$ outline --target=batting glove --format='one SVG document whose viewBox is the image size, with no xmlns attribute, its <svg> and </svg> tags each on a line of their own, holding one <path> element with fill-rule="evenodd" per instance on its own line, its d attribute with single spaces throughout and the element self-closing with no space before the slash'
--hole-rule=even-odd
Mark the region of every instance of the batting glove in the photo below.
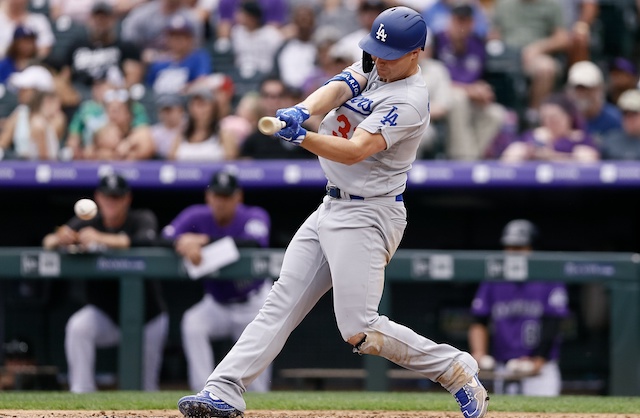
<svg viewBox="0 0 640 418">
<path fill-rule="evenodd" d="M 297 106 L 281 109 L 276 110 L 276 117 L 284 121 L 287 125 L 287 127 L 292 126 L 291 123 L 293 121 L 297 122 L 298 125 L 302 125 L 303 122 L 309 119 L 310 115 L 309 111 L 302 105 L 297 105 Z"/>
<path fill-rule="evenodd" d="M 289 125 L 276 133 L 275 132 L 275 136 L 286 141 L 299 146 L 305 138 L 307 133 L 307 130 L 301 127 L 296 121 L 292 121 L 291 126 Z"/>
</svg>

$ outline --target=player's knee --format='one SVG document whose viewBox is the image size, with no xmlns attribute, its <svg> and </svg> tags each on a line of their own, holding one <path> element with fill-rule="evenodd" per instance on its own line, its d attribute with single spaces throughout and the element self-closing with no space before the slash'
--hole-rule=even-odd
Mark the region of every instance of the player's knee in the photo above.
<svg viewBox="0 0 640 418">
<path fill-rule="evenodd" d="M 357 334 L 348 339 L 347 342 L 354 346 L 354 352 L 359 354 L 380 355 L 384 344 L 384 338 L 379 332 L 371 330 L 372 331 L 362 332 Z"/>
<path fill-rule="evenodd" d="M 96 332 L 97 327 L 90 319 L 90 317 L 85 310 L 81 310 L 72 315 L 67 322 L 65 327 L 66 339 L 76 339 L 86 337 L 91 335 Z"/>
</svg>

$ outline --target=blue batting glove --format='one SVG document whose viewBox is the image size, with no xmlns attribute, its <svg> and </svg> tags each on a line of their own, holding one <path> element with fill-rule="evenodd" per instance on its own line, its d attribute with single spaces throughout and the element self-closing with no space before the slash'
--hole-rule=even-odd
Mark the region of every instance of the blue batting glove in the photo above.
<svg viewBox="0 0 640 418">
<path fill-rule="evenodd" d="M 278 109 L 275 116 L 284 121 L 287 125 L 287 127 L 292 126 L 292 122 L 295 121 L 299 126 L 310 117 L 310 113 L 305 107 L 301 105 L 296 106 L 282 109 Z"/>
<path fill-rule="evenodd" d="M 291 126 L 288 126 L 275 133 L 275 136 L 286 141 L 299 146 L 305 138 L 307 133 L 307 130 L 301 127 L 296 121 L 292 121 Z"/>
</svg>

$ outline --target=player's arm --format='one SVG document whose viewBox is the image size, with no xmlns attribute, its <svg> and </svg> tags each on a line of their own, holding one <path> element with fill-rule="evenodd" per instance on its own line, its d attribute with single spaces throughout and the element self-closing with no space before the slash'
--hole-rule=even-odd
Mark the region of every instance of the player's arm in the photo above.
<svg viewBox="0 0 640 418">
<path fill-rule="evenodd" d="M 334 76 L 322 86 L 308 96 L 300 105 L 304 107 L 309 111 L 310 115 L 323 115 L 332 109 L 337 107 L 352 98 L 359 95 L 366 85 L 367 80 L 364 76 L 346 69 L 342 72 Z"/>
<path fill-rule="evenodd" d="M 489 354 L 488 350 L 489 344 L 488 317 L 484 317 L 476 316 L 468 331 L 468 340 L 470 352 L 475 359 L 479 360 L 484 356 Z"/>
<path fill-rule="evenodd" d="M 377 133 L 373 134 L 363 129 L 356 128 L 354 134 L 350 140 L 330 135 L 323 135 L 313 132 L 307 132 L 305 139 L 300 146 L 321 157 L 348 165 L 357 163 L 387 148 L 387 144 L 381 133 Z"/>
</svg>

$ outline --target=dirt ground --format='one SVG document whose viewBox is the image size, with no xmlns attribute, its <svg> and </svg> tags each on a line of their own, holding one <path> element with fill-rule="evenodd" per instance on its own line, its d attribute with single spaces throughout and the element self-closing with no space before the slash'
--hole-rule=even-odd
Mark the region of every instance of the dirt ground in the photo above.
<svg viewBox="0 0 640 418">
<path fill-rule="evenodd" d="M 245 418 L 380 418 L 460 418 L 460 412 L 446 412 L 414 411 L 408 412 L 368 411 L 267 411 L 258 410 L 245 412 Z M 26 410 L 0 410 L 0 417 L 5 418 L 182 418 L 178 411 L 168 410 L 126 411 L 48 411 Z M 489 411 L 487 418 L 640 418 L 640 415 L 618 414 L 550 414 L 503 412 L 493 412 Z"/>
</svg>

